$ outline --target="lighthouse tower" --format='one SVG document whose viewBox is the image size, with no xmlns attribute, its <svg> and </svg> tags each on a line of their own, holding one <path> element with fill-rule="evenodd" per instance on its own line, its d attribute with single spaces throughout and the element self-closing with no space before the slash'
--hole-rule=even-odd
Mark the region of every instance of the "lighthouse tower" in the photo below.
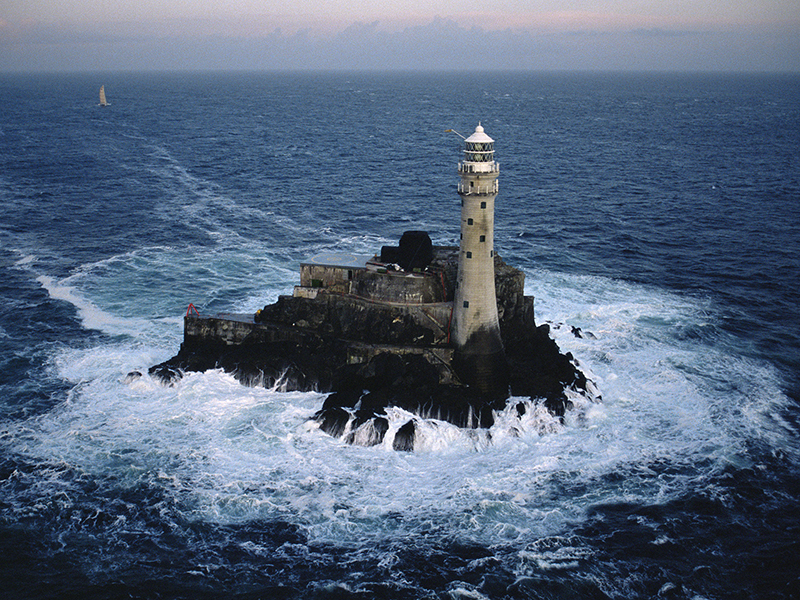
<svg viewBox="0 0 800 600">
<path fill-rule="evenodd" d="M 472 135 L 465 139 L 464 158 L 458 165 L 459 178 L 458 191 L 461 198 L 461 234 L 456 291 L 454 297 L 451 338 L 455 346 L 454 366 L 460 378 L 485 395 L 504 398 L 508 396 L 508 371 L 499 326 L 495 288 L 494 263 L 494 205 L 498 190 L 499 165 L 494 159 L 494 140 L 487 135 L 480 123 Z"/>
</svg>

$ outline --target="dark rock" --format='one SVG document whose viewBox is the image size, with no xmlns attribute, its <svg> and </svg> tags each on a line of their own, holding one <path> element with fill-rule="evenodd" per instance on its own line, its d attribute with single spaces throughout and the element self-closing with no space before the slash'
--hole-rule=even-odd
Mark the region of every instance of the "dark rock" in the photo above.
<svg viewBox="0 0 800 600">
<path fill-rule="evenodd" d="M 183 377 L 183 371 L 176 367 L 164 363 L 151 367 L 148 371 L 149 375 L 163 384 L 168 386 L 172 386 Z"/>
<path fill-rule="evenodd" d="M 380 441 L 378 443 L 382 442 L 385 435 L 389 428 L 388 420 L 384 417 L 377 417 L 373 419 L 373 427 L 375 431 L 379 433 L 380 437 Z"/>
<path fill-rule="evenodd" d="M 404 451 L 409 452 L 413 451 L 416 432 L 416 425 L 414 420 L 410 420 L 399 428 L 395 435 L 393 442 L 393 449 L 397 451 Z"/>
<path fill-rule="evenodd" d="M 347 443 L 365 446 L 374 446 L 382 443 L 389 428 L 388 420 L 384 417 L 372 417 L 364 419 L 357 416 L 352 425 L 352 430 L 345 439 Z"/>
<path fill-rule="evenodd" d="M 339 407 L 332 407 L 319 411 L 314 417 L 316 421 L 320 423 L 320 429 L 324 431 L 333 437 L 341 437 L 351 417 L 350 413 Z"/>
<path fill-rule="evenodd" d="M 512 336 L 506 341 L 506 352 L 510 369 L 512 395 L 544 399 L 548 409 L 558 416 L 563 416 L 566 404 L 565 388 L 586 389 L 586 378 L 574 365 L 568 356 L 561 353 L 555 341 L 549 337 L 549 326 L 543 325 Z"/>
<path fill-rule="evenodd" d="M 443 420 L 463 428 L 488 428 L 494 423 L 494 412 L 504 409 L 509 395 L 539 399 L 554 415 L 563 416 L 570 406 L 564 389 L 586 390 L 587 380 L 569 353 L 562 355 L 546 324 L 537 326 L 534 317 L 534 299 L 524 295 L 524 274 L 495 257 L 498 309 L 508 377 L 502 394 L 484 394 L 458 377 L 447 336 L 447 319 L 420 312 L 415 316 L 403 306 L 378 303 L 339 294 L 320 292 L 315 299 L 283 296 L 257 313 L 252 321 L 233 321 L 220 318 L 187 317 L 184 341 L 176 357 L 149 369 L 151 376 L 171 385 L 185 372 L 222 368 L 243 383 L 289 390 L 331 392 L 314 418 L 323 430 L 336 437 L 342 436 L 350 419 L 354 418 L 348 440 L 379 444 L 388 428 L 385 416 L 387 407 L 396 406 L 424 418 Z M 457 266 L 457 249 L 434 247 L 434 262 L 429 266 L 441 279 L 442 295 L 452 298 Z M 415 426 L 411 420 L 399 430 L 394 445 L 406 450 L 413 449 Z M 520 403 L 516 410 L 521 417 L 525 409 Z"/>
<path fill-rule="evenodd" d="M 361 399 L 364 394 L 363 390 L 358 390 L 354 389 L 341 389 L 328 395 L 323 404 L 322 411 L 327 408 L 338 407 L 354 408 Z"/>
<path fill-rule="evenodd" d="M 142 377 L 142 373 L 138 371 L 135 370 L 128 373 L 124 379 L 124 383 L 131 383 L 136 380 L 140 379 Z"/>
</svg>

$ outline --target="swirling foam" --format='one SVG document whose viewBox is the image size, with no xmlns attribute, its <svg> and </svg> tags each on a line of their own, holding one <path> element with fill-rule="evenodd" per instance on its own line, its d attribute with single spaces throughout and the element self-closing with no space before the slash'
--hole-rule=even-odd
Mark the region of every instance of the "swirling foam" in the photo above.
<svg viewBox="0 0 800 600">
<path fill-rule="evenodd" d="M 392 452 L 391 433 L 413 416 L 397 409 L 389 410 L 390 432 L 384 445 L 369 448 L 347 445 L 322 433 L 308 418 L 321 406 L 323 395 L 242 387 L 229 375 L 216 371 L 189 374 L 173 387 L 163 387 L 146 376 L 127 380 L 125 372 L 146 369 L 165 348 L 143 341 L 106 343 L 87 349 L 60 349 L 52 362 L 58 377 L 73 382 L 72 394 L 55 411 L 7 428 L 2 437 L 37 462 L 54 462 L 130 485 L 158 485 L 175 498 L 187 517 L 223 524 L 278 519 L 300 525 L 312 540 L 360 545 L 387 535 L 412 535 L 445 527 L 449 535 L 491 543 L 521 543 L 562 532 L 568 523 L 579 521 L 592 504 L 612 502 L 662 502 L 702 485 L 730 464 L 748 464 L 748 443 L 780 444 L 782 433 L 770 420 L 782 400 L 771 368 L 736 357 L 717 337 L 712 341 L 681 335 L 685 328 L 702 328 L 712 321 L 713 307 L 624 282 L 535 272 L 529 280 L 536 293 L 540 321 L 551 320 L 558 344 L 575 355 L 604 395 L 601 404 L 577 397 L 563 424 L 537 404 L 528 402 L 521 421 L 510 407 L 489 431 L 465 431 L 442 422 L 420 420 L 416 453 Z M 133 335 L 142 329 L 140 318 L 115 317 L 67 286 L 44 280 L 47 289 L 78 306 L 86 323 Z M 571 327 L 581 327 L 584 337 L 574 337 Z"/>
</svg>

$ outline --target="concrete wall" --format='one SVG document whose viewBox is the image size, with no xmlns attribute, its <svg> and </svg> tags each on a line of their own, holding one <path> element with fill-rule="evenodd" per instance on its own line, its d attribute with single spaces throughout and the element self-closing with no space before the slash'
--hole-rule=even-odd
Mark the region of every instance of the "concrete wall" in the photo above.
<svg viewBox="0 0 800 600">
<path fill-rule="evenodd" d="M 339 284 L 347 283 L 364 270 L 351 267 L 350 268 L 335 266 L 307 264 L 302 264 L 300 272 L 300 286 L 305 287 L 322 287 L 327 288 Z"/>
<path fill-rule="evenodd" d="M 446 293 L 441 280 L 432 274 L 414 273 L 409 273 L 402 271 L 392 271 L 385 273 L 366 271 L 358 274 L 358 278 L 351 282 L 350 293 L 357 296 L 371 300 L 415 304 L 441 302 L 445 300 Z"/>
<path fill-rule="evenodd" d="M 442 279 L 438 274 L 426 273 L 411 273 L 403 271 L 380 271 L 335 266 L 303 264 L 301 268 L 300 286 L 295 287 L 294 297 L 314 298 L 320 289 L 342 294 L 348 294 L 375 301 L 421 304 L 445 301 L 447 294 Z"/>
</svg>

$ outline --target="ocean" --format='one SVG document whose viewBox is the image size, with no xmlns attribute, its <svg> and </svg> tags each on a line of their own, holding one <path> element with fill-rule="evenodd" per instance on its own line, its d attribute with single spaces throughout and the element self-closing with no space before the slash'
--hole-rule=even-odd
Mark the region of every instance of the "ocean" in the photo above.
<svg viewBox="0 0 800 600">
<path fill-rule="evenodd" d="M 0 571 L 4 598 L 100 598 L 701 599 L 800 597 L 800 75 L 494 73 L 210 73 L 0 75 Z M 435 245 L 457 245 L 460 209 L 456 186 L 462 141 L 447 128 L 469 136 L 479 121 L 495 142 L 501 169 L 494 245 L 504 260 L 526 272 L 526 293 L 535 296 L 536 318 L 597 386 L 601 402 L 577 398 L 562 423 L 532 400 L 521 423 L 501 412 L 490 431 L 463 430 L 432 420 L 421 423 L 414 453 L 346 445 L 309 421 L 326 395 L 243 386 L 221 371 L 188 374 L 173 387 L 128 375 L 172 357 L 182 341 L 182 319 L 190 302 L 203 314 L 254 311 L 292 291 L 303 259 L 323 251 L 367 254 L 396 243 L 404 230 L 428 230 Z M 398 409 L 388 415 L 393 427 L 410 417 Z M 97 106 L 101 84 L 111 106 Z"/>
</svg>

